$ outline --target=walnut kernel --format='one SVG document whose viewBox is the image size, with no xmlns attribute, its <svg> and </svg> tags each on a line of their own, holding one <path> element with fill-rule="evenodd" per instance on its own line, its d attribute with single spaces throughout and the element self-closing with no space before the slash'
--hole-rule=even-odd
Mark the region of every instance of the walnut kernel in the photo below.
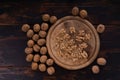
<svg viewBox="0 0 120 80">
<path fill-rule="evenodd" d="M 98 58 L 97 60 L 97 64 L 102 65 L 106 65 L 107 62 L 105 58 Z"/>
</svg>

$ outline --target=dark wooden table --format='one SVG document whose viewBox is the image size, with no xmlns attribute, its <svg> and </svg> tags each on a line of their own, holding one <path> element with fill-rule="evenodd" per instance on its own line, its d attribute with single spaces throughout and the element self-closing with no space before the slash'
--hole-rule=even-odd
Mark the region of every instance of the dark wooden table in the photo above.
<svg viewBox="0 0 120 80">
<path fill-rule="evenodd" d="M 120 11 L 119 2 L 116 0 L 72 0 L 74 1 L 69 0 L 63 1 L 65 0 L 57 1 L 53 0 L 33 1 L 29 1 L 9 2 L 11 1 L 6 2 L 3 0 L 0 4 L 0 80 L 120 80 L 120 52 Z M 103 67 L 100 66 L 100 70 L 101 70 L 99 74 L 95 75 L 91 72 L 91 69 L 92 65 L 96 64 L 96 61 L 94 62 L 89 66 L 83 69 L 74 71 L 69 71 L 62 68 L 56 65 L 55 64 L 56 72 L 53 76 L 50 76 L 46 73 L 42 73 L 39 71 L 32 71 L 30 67 L 30 63 L 26 63 L 25 58 L 26 56 L 24 52 L 24 48 L 26 47 L 26 43 L 27 39 L 25 34 L 21 31 L 21 25 L 25 23 L 32 25 L 36 23 L 40 23 L 42 22 L 41 17 L 41 15 L 45 13 L 49 13 L 51 15 L 59 16 L 57 17 L 60 18 L 64 16 L 71 15 L 71 10 L 74 6 L 78 6 L 81 9 L 86 9 L 88 12 L 88 20 L 96 26 L 101 23 L 105 25 L 106 29 L 104 33 L 100 35 L 101 45 L 100 52 L 98 56 L 99 57 L 105 57 L 107 60 L 107 65 Z"/>
</svg>

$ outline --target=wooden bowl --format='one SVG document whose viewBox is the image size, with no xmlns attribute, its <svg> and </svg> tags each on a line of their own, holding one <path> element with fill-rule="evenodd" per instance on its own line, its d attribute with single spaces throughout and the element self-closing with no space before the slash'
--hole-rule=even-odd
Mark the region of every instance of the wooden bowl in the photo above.
<svg viewBox="0 0 120 80">
<path fill-rule="evenodd" d="M 47 41 L 46 43 L 50 57 L 54 59 L 55 63 L 64 68 L 70 70 L 75 70 L 83 68 L 89 65 L 94 61 L 98 54 L 99 50 L 100 42 L 99 37 L 96 31 L 96 30 L 92 24 L 88 21 L 79 17 L 71 16 L 67 16 L 60 19 L 54 24 L 51 27 L 48 33 L 47 37 Z"/>
</svg>

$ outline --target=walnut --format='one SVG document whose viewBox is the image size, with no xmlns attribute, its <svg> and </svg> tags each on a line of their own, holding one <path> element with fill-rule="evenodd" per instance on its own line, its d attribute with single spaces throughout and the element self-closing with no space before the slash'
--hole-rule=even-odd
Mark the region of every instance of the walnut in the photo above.
<svg viewBox="0 0 120 80">
<path fill-rule="evenodd" d="M 97 27 L 97 32 L 102 33 L 105 31 L 105 26 L 103 24 L 99 24 Z"/>
<path fill-rule="evenodd" d="M 33 47 L 34 43 L 34 41 L 32 40 L 28 40 L 27 44 L 29 48 L 30 47 Z"/>
<path fill-rule="evenodd" d="M 26 47 L 25 50 L 26 55 L 27 54 L 31 54 L 33 52 L 33 48 Z"/>
<path fill-rule="evenodd" d="M 47 48 L 45 47 L 41 47 L 40 52 L 42 54 L 46 54 L 47 52 Z"/>
<path fill-rule="evenodd" d="M 41 72 L 45 72 L 46 70 L 46 65 L 44 64 L 39 64 L 39 69 Z"/>
<path fill-rule="evenodd" d="M 35 32 L 39 32 L 40 28 L 40 25 L 38 24 L 34 24 L 33 29 Z"/>
<path fill-rule="evenodd" d="M 29 62 L 31 62 L 33 59 L 33 54 L 28 54 L 26 57 L 26 61 Z"/>
<path fill-rule="evenodd" d="M 33 60 L 35 62 L 39 62 L 40 58 L 40 55 L 39 54 L 35 54 Z"/>
<path fill-rule="evenodd" d="M 50 19 L 50 23 L 52 23 L 52 24 L 56 22 L 57 21 L 57 17 L 55 16 L 51 16 Z"/>
<path fill-rule="evenodd" d="M 97 60 L 97 64 L 101 65 L 105 65 L 107 62 L 105 58 L 98 58 Z"/>
<path fill-rule="evenodd" d="M 32 37 L 34 34 L 33 30 L 31 29 L 29 29 L 26 35 L 27 35 L 28 38 L 32 38 Z"/>
<path fill-rule="evenodd" d="M 55 72 L 55 71 L 54 67 L 48 67 L 47 69 L 47 73 L 50 75 L 54 74 Z"/>
<path fill-rule="evenodd" d="M 23 32 L 27 32 L 30 28 L 31 27 L 27 24 L 24 24 L 21 29 L 22 29 Z"/>
<path fill-rule="evenodd" d="M 49 14 L 46 14 L 42 15 L 43 22 L 44 21 L 49 21 L 50 19 L 50 15 Z"/>
<path fill-rule="evenodd" d="M 39 35 L 38 34 L 34 34 L 32 38 L 35 42 L 36 41 L 39 39 Z"/>
<path fill-rule="evenodd" d="M 42 63 L 45 63 L 47 59 L 47 56 L 46 55 L 42 55 L 40 59 L 41 64 Z"/>
<path fill-rule="evenodd" d="M 39 31 L 39 35 L 41 38 L 45 38 L 47 34 L 45 31 Z"/>
<path fill-rule="evenodd" d="M 77 7 L 73 7 L 72 12 L 72 14 L 76 16 L 77 15 L 79 14 L 79 8 Z"/>
<path fill-rule="evenodd" d="M 48 59 L 46 62 L 47 65 L 49 66 L 53 65 L 54 62 L 53 59 Z"/>
<path fill-rule="evenodd" d="M 87 17 L 87 11 L 85 10 L 81 10 L 80 12 L 80 16 L 83 18 Z"/>
<path fill-rule="evenodd" d="M 70 33 L 76 33 L 75 27 L 70 27 Z"/>
<path fill-rule="evenodd" d="M 43 46 L 46 42 L 46 40 L 44 39 L 39 39 L 37 42 L 38 45 Z"/>
<path fill-rule="evenodd" d="M 47 23 L 42 23 L 41 26 L 41 30 L 45 31 L 48 30 L 49 26 Z"/>
<path fill-rule="evenodd" d="M 32 70 L 37 70 L 38 68 L 38 64 L 36 62 L 32 62 L 31 66 Z"/>
<path fill-rule="evenodd" d="M 94 74 L 98 74 L 100 71 L 99 66 L 95 65 L 93 66 L 92 67 L 92 71 Z"/>
<path fill-rule="evenodd" d="M 39 52 L 40 50 L 40 46 L 37 44 L 36 43 L 33 47 L 33 49 L 35 52 Z"/>
</svg>

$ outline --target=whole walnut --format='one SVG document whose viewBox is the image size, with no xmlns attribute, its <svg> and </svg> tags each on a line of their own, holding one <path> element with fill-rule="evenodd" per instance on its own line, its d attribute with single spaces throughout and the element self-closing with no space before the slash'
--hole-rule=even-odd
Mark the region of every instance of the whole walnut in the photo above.
<svg viewBox="0 0 120 80">
<path fill-rule="evenodd" d="M 39 35 L 38 34 L 34 34 L 32 38 L 35 42 L 36 41 L 39 39 Z"/>
<path fill-rule="evenodd" d="M 33 45 L 33 49 L 35 52 L 39 52 L 40 50 L 40 46 L 38 44 L 34 44 L 36 45 Z"/>
<path fill-rule="evenodd" d="M 46 65 L 44 64 L 39 64 L 39 69 L 41 72 L 45 72 L 46 70 Z"/>
<path fill-rule="evenodd" d="M 92 67 L 92 71 L 94 74 L 98 74 L 100 71 L 99 66 L 95 65 L 93 66 Z"/>
<path fill-rule="evenodd" d="M 33 30 L 31 29 L 29 29 L 26 35 L 27 35 L 28 38 L 32 38 L 32 37 L 34 34 Z"/>
<path fill-rule="evenodd" d="M 53 65 L 54 61 L 53 59 L 48 59 L 46 62 L 47 65 L 49 66 Z"/>
<path fill-rule="evenodd" d="M 77 7 L 73 7 L 72 12 L 72 14 L 76 16 L 77 15 L 79 14 L 79 8 Z"/>
<path fill-rule="evenodd" d="M 29 48 L 30 47 L 33 47 L 34 43 L 34 41 L 32 40 L 28 40 L 27 44 Z"/>
<path fill-rule="evenodd" d="M 86 10 L 81 10 L 80 12 L 80 16 L 83 18 L 87 17 L 87 13 L 88 14 Z"/>
<path fill-rule="evenodd" d="M 39 35 L 41 38 L 45 38 L 47 34 L 45 31 L 39 31 Z"/>
<path fill-rule="evenodd" d="M 57 17 L 55 16 L 51 16 L 50 19 L 50 23 L 52 23 L 52 24 L 56 22 L 57 21 Z"/>
<path fill-rule="evenodd" d="M 28 54 L 26 57 L 26 61 L 29 62 L 31 62 L 33 59 L 33 54 Z"/>
<path fill-rule="evenodd" d="M 46 42 L 46 40 L 44 39 L 39 39 L 37 42 L 37 43 L 39 46 L 43 46 Z"/>
<path fill-rule="evenodd" d="M 43 46 L 42 48 L 41 46 L 40 53 L 44 55 L 45 54 L 47 53 L 47 47 Z"/>
<path fill-rule="evenodd" d="M 43 63 L 45 63 L 47 59 L 47 56 L 46 55 L 42 55 L 40 58 L 40 62 Z"/>
<path fill-rule="evenodd" d="M 40 55 L 39 54 L 35 54 L 33 60 L 35 62 L 39 62 L 40 58 Z"/>
<path fill-rule="evenodd" d="M 38 24 L 34 24 L 33 28 L 34 32 L 39 32 L 40 30 L 40 25 Z"/>
<path fill-rule="evenodd" d="M 97 64 L 102 65 L 106 65 L 107 62 L 106 59 L 101 57 L 102 58 L 98 58 L 97 60 Z"/>
<path fill-rule="evenodd" d="M 47 73 L 50 75 L 54 74 L 55 72 L 54 66 L 53 68 L 52 66 L 47 68 Z"/>
<path fill-rule="evenodd" d="M 41 30 L 45 31 L 48 30 L 49 26 L 47 23 L 42 23 L 41 26 Z"/>
<path fill-rule="evenodd" d="M 30 28 L 31 27 L 27 24 L 23 24 L 21 29 L 22 29 L 23 32 L 27 32 Z"/>
<path fill-rule="evenodd" d="M 36 62 L 32 62 L 31 66 L 32 70 L 37 70 L 38 68 L 38 64 Z"/>
<path fill-rule="evenodd" d="M 26 47 L 25 50 L 26 55 L 27 54 L 31 54 L 33 52 L 33 48 Z"/>
<path fill-rule="evenodd" d="M 50 15 L 49 14 L 46 14 L 42 15 L 43 22 L 44 21 L 49 21 L 50 17 Z"/>
</svg>

